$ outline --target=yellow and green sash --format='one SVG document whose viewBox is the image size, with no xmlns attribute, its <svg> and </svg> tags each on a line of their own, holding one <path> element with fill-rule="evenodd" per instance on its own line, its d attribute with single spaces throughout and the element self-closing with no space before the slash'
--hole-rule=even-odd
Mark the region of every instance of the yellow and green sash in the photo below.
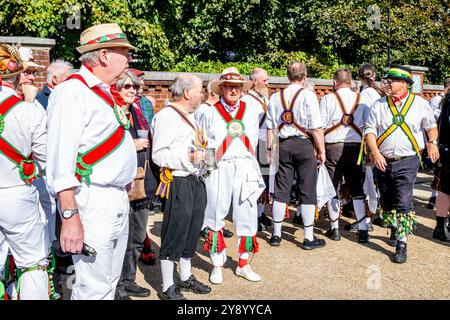
<svg viewBox="0 0 450 320">
<path fill-rule="evenodd" d="M 393 117 L 393 121 L 392 125 L 385 130 L 385 132 L 378 137 L 377 142 L 378 148 L 397 128 L 401 128 L 406 135 L 408 139 L 411 143 L 419 159 L 422 167 L 420 150 L 418 144 L 409 127 L 405 121 L 406 116 L 412 105 L 416 96 L 412 93 L 410 93 L 400 113 L 395 105 L 391 96 L 388 96 L 387 99 L 389 105 L 389 109 L 391 112 Z"/>
</svg>

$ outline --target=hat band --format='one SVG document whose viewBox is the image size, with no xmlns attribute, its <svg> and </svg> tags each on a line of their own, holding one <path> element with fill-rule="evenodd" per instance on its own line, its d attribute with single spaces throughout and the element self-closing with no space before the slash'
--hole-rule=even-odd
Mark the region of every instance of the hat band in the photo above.
<svg viewBox="0 0 450 320">
<path fill-rule="evenodd" d="M 220 80 L 236 80 L 243 81 L 244 79 L 241 75 L 232 73 L 227 73 L 229 74 L 222 75 L 220 78 Z"/>
<path fill-rule="evenodd" d="M 117 39 L 127 39 L 125 34 L 123 33 L 112 33 L 114 34 L 110 34 L 102 36 L 84 43 L 81 43 L 81 45 L 89 45 L 102 43 Z"/>
<path fill-rule="evenodd" d="M 403 77 L 407 77 L 405 78 L 411 79 L 411 74 L 408 72 L 401 69 L 396 68 L 392 68 L 388 70 L 387 76 Z"/>
</svg>

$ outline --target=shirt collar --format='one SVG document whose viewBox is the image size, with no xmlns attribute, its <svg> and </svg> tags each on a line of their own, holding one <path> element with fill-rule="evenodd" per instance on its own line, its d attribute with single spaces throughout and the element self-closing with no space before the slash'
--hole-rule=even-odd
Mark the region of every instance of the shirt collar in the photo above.
<svg viewBox="0 0 450 320">
<path fill-rule="evenodd" d="M 18 96 L 15 90 L 9 87 L 5 86 L 0 86 L 0 92 L 5 93 L 11 95 L 13 95 Z"/>
<path fill-rule="evenodd" d="M 240 103 L 240 98 L 234 106 L 230 106 L 226 103 L 222 97 L 221 96 L 220 101 L 227 110 L 229 112 L 233 112 L 239 107 Z"/>
<path fill-rule="evenodd" d="M 102 89 L 106 91 L 110 88 L 110 86 L 102 81 L 97 77 L 83 65 L 82 65 L 79 72 L 80 74 L 84 79 L 90 88 L 97 86 Z"/>
</svg>

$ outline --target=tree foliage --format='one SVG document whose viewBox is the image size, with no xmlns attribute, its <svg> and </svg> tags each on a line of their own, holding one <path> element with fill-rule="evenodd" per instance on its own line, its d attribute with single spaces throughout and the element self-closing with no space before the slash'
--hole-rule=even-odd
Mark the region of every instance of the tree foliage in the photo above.
<svg viewBox="0 0 450 320">
<path fill-rule="evenodd" d="M 136 55 L 138 67 L 153 70 L 219 72 L 226 66 L 238 64 L 244 74 L 256 66 L 263 66 L 273 75 L 285 75 L 285 67 L 293 58 L 307 63 L 310 76 L 329 78 L 337 68 L 345 66 L 355 71 L 362 62 L 371 62 L 382 72 L 387 63 L 387 49 L 389 43 L 392 62 L 430 67 L 427 77 L 432 82 L 441 82 L 444 77 L 450 75 L 450 2 L 442 0 L 377 1 L 371 0 L 320 0 L 199 0 L 195 1 L 175 0 L 158 1 L 149 0 L 1 0 L 0 31 L 2 35 L 22 35 L 54 38 L 58 41 L 52 56 L 65 58 L 73 62 L 78 56 L 75 50 L 82 30 L 96 23 L 117 22 L 127 34 L 130 40 L 139 49 Z M 69 29 L 66 22 L 78 9 L 81 14 L 81 29 Z M 389 25 L 387 12 L 389 3 L 391 8 L 391 21 Z"/>
</svg>

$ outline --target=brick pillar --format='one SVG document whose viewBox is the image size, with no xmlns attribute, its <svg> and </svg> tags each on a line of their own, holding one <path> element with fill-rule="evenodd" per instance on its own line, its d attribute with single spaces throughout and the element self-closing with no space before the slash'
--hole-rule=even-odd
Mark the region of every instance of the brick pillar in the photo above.
<svg viewBox="0 0 450 320">
<path fill-rule="evenodd" d="M 33 52 L 34 62 L 40 65 L 47 67 L 50 63 L 50 51 L 55 45 L 55 40 L 51 39 L 40 38 L 30 37 L 0 37 L 0 43 L 15 44 L 20 44 L 21 46 L 31 48 Z M 46 69 L 42 70 L 36 78 L 35 84 L 40 90 L 46 83 Z"/>
<path fill-rule="evenodd" d="M 429 69 L 430 68 L 415 66 L 407 65 L 411 70 L 412 76 L 414 83 L 411 88 L 411 91 L 416 94 L 422 95 L 424 90 L 424 78 L 425 74 Z"/>
</svg>

